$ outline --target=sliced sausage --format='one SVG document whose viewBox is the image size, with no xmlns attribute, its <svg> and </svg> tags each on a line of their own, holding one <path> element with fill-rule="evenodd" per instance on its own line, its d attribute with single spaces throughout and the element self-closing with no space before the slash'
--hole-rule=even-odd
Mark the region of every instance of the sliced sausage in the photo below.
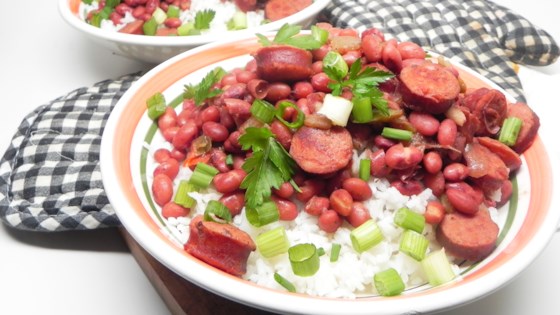
<svg viewBox="0 0 560 315">
<path fill-rule="evenodd" d="M 290 153 L 296 162 L 304 171 L 315 174 L 328 174 L 343 169 L 350 161 L 352 157 L 353 144 L 350 133 L 344 128 L 340 127 L 336 127 L 326 130 L 303 126 L 294 134 L 290 148 Z"/>
<path fill-rule="evenodd" d="M 504 163 L 511 171 L 509 172 L 517 170 L 521 166 L 522 162 L 519 154 L 512 149 L 508 146 L 501 142 L 495 139 L 488 137 L 477 137 L 478 143 L 479 143 L 487 148 L 501 158 Z"/>
<path fill-rule="evenodd" d="M 235 5 L 243 12 L 253 11 L 256 9 L 257 5 L 257 0 L 234 0 Z"/>
<path fill-rule="evenodd" d="M 462 102 L 464 107 L 468 108 L 471 114 L 469 118 L 472 130 L 474 135 L 485 136 L 489 136 L 497 134 L 506 116 L 507 108 L 507 102 L 504 94 L 497 90 L 485 88 L 480 88 L 466 94 Z"/>
<path fill-rule="evenodd" d="M 194 217 L 190 224 L 190 234 L 188 242 L 184 246 L 185 250 L 190 254 L 215 267 L 233 275 L 238 276 L 245 274 L 249 254 L 256 249 L 256 245 L 248 234 L 240 229 L 232 225 L 208 221 L 203 221 L 201 215 Z"/>
<path fill-rule="evenodd" d="M 446 214 L 436 230 L 436 237 L 438 241 L 449 253 L 458 258 L 473 261 L 477 261 L 486 257 L 495 249 L 499 228 L 496 223 L 492 221 L 491 217 L 486 209 L 482 209 L 473 215 L 468 215 L 456 212 Z"/>
<path fill-rule="evenodd" d="M 261 47 L 254 55 L 257 66 L 257 73 L 260 78 L 272 82 L 282 81 L 283 82 L 292 82 L 306 80 L 312 75 L 312 54 L 308 51 L 291 46 L 281 45 Z"/>
<path fill-rule="evenodd" d="M 399 90 L 406 106 L 414 110 L 419 110 L 434 114 L 444 113 L 453 103 L 458 97 L 460 90 L 460 85 L 458 79 L 449 71 L 443 66 L 427 61 L 417 65 L 413 65 L 403 68 L 399 76 L 400 81 Z"/>
<path fill-rule="evenodd" d="M 518 153 L 522 153 L 529 148 L 534 141 L 537 135 L 538 130 L 540 126 L 540 122 L 539 118 L 536 114 L 527 104 L 523 103 L 516 103 L 508 106 L 507 116 L 520 118 L 523 122 L 516 142 L 512 148 Z"/>
<path fill-rule="evenodd" d="M 296 13 L 302 10 L 312 4 L 312 0 L 269 0 L 265 6 L 265 17 L 271 21 L 275 21 L 286 17 Z"/>
<path fill-rule="evenodd" d="M 136 20 L 134 21 L 129 23 L 119 30 L 120 33 L 132 34 L 139 35 L 143 35 L 143 27 L 144 21 L 142 20 Z"/>
<path fill-rule="evenodd" d="M 503 181 L 508 179 L 509 174 L 509 170 L 500 157 L 486 147 L 476 142 L 468 144 L 465 148 L 464 157 L 469 170 L 469 176 L 475 179 L 480 179 L 484 181 L 487 189 L 492 190 L 499 189 L 501 186 Z"/>
</svg>

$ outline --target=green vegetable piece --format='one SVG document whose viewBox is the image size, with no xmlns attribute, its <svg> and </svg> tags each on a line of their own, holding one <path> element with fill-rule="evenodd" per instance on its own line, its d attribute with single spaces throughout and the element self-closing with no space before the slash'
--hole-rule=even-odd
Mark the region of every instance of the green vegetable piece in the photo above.
<svg viewBox="0 0 560 315">
<path fill-rule="evenodd" d="M 185 91 L 183 95 L 185 99 L 194 99 L 195 105 L 199 106 L 203 104 L 206 100 L 220 95 L 223 91 L 219 89 L 214 88 L 214 85 L 219 82 L 225 73 L 225 69 L 218 67 L 211 71 L 196 85 L 185 85 Z"/>
<path fill-rule="evenodd" d="M 285 125 L 289 128 L 293 129 L 297 129 L 304 125 L 305 115 L 298 106 L 293 103 L 289 101 L 282 101 L 278 104 L 278 108 L 275 114 L 276 118 Z M 287 108 L 293 108 L 297 113 L 296 119 L 292 123 L 284 119 L 284 113 Z"/>
<path fill-rule="evenodd" d="M 404 253 L 418 261 L 420 261 L 425 258 L 426 251 L 429 245 L 429 240 L 421 234 L 412 230 L 405 230 L 401 238 L 401 241 L 399 246 L 399 250 Z"/>
<path fill-rule="evenodd" d="M 261 34 L 255 34 L 259 39 L 259 43 L 264 46 L 269 46 L 273 44 L 281 44 L 293 46 L 301 49 L 310 50 L 317 49 L 321 47 L 322 43 L 313 37 L 313 35 L 297 35 L 300 33 L 301 27 L 297 25 L 291 25 L 286 23 L 278 30 L 273 40 L 271 42 L 268 38 Z"/>
<path fill-rule="evenodd" d="M 288 280 L 276 272 L 274 274 L 274 278 L 277 283 L 278 283 L 283 287 L 290 292 L 295 293 L 296 291 L 296 289 L 294 285 Z"/>
<path fill-rule="evenodd" d="M 241 11 L 236 11 L 230 20 L 228 21 L 227 26 L 228 30 L 240 30 L 245 29 L 248 27 L 247 20 L 247 14 Z"/>
<path fill-rule="evenodd" d="M 320 262 L 318 253 L 317 249 L 315 245 L 308 243 L 295 245 L 289 248 L 288 252 L 290 263 L 292 267 L 294 274 L 302 277 L 306 277 L 314 275 L 318 271 L 320 266 Z"/>
<path fill-rule="evenodd" d="M 353 230 L 350 234 L 352 245 L 355 250 L 360 253 L 365 251 L 373 247 L 381 242 L 384 238 L 383 234 L 373 219 L 370 219 L 358 227 Z"/>
<path fill-rule="evenodd" d="M 341 54 L 335 51 L 329 51 L 325 56 L 323 60 L 323 69 L 327 69 L 331 74 L 337 78 L 342 79 L 348 74 L 349 68 L 347 64 L 344 60 Z"/>
<path fill-rule="evenodd" d="M 371 101 L 371 97 L 359 97 L 352 100 L 353 105 L 352 110 L 352 118 L 353 122 L 358 123 L 370 123 L 373 119 L 373 110 Z"/>
<path fill-rule="evenodd" d="M 397 271 L 393 268 L 390 268 L 383 271 L 379 272 L 374 275 L 374 284 L 379 294 L 383 296 L 395 296 L 400 294 L 405 290 L 405 285 L 401 277 Z"/>
<path fill-rule="evenodd" d="M 331 246 L 330 262 L 334 262 L 338 261 L 339 256 L 341 248 L 341 245 L 337 243 L 333 243 Z"/>
<path fill-rule="evenodd" d="M 205 30 L 210 28 L 210 24 L 214 18 L 216 14 L 217 13 L 213 10 L 209 9 L 204 9 L 206 10 L 198 11 L 196 14 L 194 20 L 194 25 L 195 29 L 200 30 Z"/>
<path fill-rule="evenodd" d="M 229 223 L 232 221 L 232 217 L 231 213 L 227 207 L 219 201 L 215 200 L 210 200 L 208 203 L 204 213 L 204 221 L 210 221 L 220 223 Z"/>
<path fill-rule="evenodd" d="M 276 112 L 276 108 L 271 104 L 265 100 L 255 99 L 250 109 L 252 115 L 258 120 L 264 123 L 271 123 L 274 118 Z"/>
<path fill-rule="evenodd" d="M 187 193 L 198 191 L 198 186 L 192 184 L 187 180 L 180 180 L 176 193 L 173 200 L 175 203 L 180 205 L 186 208 L 193 208 L 196 204 L 196 200 Z"/>
<path fill-rule="evenodd" d="M 410 141 L 412 138 L 413 134 L 411 131 L 407 130 L 400 129 L 388 127 L 384 127 L 381 134 L 384 137 L 391 139 L 406 141 Z"/>
<path fill-rule="evenodd" d="M 158 26 L 158 24 L 155 18 L 153 17 L 150 18 L 150 19 L 143 24 L 143 30 L 144 34 L 149 36 L 153 36 L 156 34 Z"/>
<path fill-rule="evenodd" d="M 448 282 L 454 279 L 456 276 L 447 257 L 443 248 L 440 250 L 436 251 L 429 254 L 421 261 L 421 265 L 428 279 L 428 282 L 433 286 L 437 286 Z"/>
<path fill-rule="evenodd" d="M 245 208 L 246 212 L 246 218 L 250 224 L 256 227 L 261 227 L 273 222 L 279 221 L 279 214 L 278 209 L 276 205 L 273 201 L 267 201 L 254 208 L 248 207 Z"/>
<path fill-rule="evenodd" d="M 256 245 L 260 252 L 263 257 L 268 258 L 276 256 L 287 252 L 290 246 L 284 227 L 280 226 L 273 229 L 262 233 L 257 236 L 255 240 Z"/>
<path fill-rule="evenodd" d="M 522 120 L 516 117 L 509 117 L 504 120 L 498 139 L 498 140 L 508 146 L 512 146 L 516 143 L 522 124 Z"/>
<path fill-rule="evenodd" d="M 421 214 L 414 212 L 406 207 L 402 207 L 395 212 L 394 219 L 394 223 L 398 226 L 407 229 L 412 230 L 418 233 L 422 233 L 424 229 L 425 223 L 425 217 Z"/>
<path fill-rule="evenodd" d="M 369 159 L 362 159 L 360 160 L 359 169 L 359 178 L 367 182 L 368 181 L 369 181 L 371 174 L 371 160 Z"/>
<path fill-rule="evenodd" d="M 180 17 L 180 11 L 181 11 L 179 7 L 175 5 L 169 5 L 168 8 L 167 13 L 167 17 L 172 18 L 176 18 Z"/>
</svg>

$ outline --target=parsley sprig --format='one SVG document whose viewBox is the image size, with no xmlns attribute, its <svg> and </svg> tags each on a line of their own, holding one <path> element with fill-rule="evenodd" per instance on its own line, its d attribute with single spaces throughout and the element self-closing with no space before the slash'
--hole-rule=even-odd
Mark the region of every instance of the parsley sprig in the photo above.
<svg viewBox="0 0 560 315">
<path fill-rule="evenodd" d="M 204 103 L 204 101 L 210 98 L 217 96 L 223 92 L 221 89 L 212 88 L 214 85 L 219 82 L 225 73 L 226 73 L 224 69 L 219 66 L 211 71 L 203 78 L 199 84 L 195 85 L 190 84 L 185 86 L 183 97 L 186 99 L 193 99 L 196 105 L 198 106 Z"/>
<path fill-rule="evenodd" d="M 241 184 L 241 188 L 246 189 L 245 197 L 246 201 L 246 206 L 250 208 L 255 208 L 259 206 L 269 199 L 271 195 L 272 188 L 278 189 L 284 182 L 289 181 L 295 172 L 296 164 L 289 154 L 275 138 L 272 132 L 267 128 L 262 128 L 250 127 L 245 129 L 245 133 L 239 138 L 239 142 L 242 146 L 243 150 L 253 150 L 253 155 L 245 161 L 242 167 L 247 173 L 247 175 Z"/>
<path fill-rule="evenodd" d="M 216 14 L 215 10 L 207 9 L 206 10 L 202 10 L 197 12 L 194 19 L 194 25 L 195 29 L 200 30 L 205 30 L 210 28 L 210 24 L 214 18 Z"/>
<path fill-rule="evenodd" d="M 383 93 L 378 89 L 378 84 L 387 81 L 395 76 L 391 73 L 382 71 L 372 67 L 366 67 L 362 69 L 362 64 L 360 59 L 357 59 L 351 66 L 347 74 L 333 66 L 324 65 L 323 70 L 332 81 L 328 85 L 331 90 L 333 95 L 338 96 L 342 94 L 342 90 L 346 87 L 350 88 L 354 97 L 357 98 L 369 97 L 372 103 L 383 115 L 388 116 L 389 112 L 387 102 L 383 97 Z"/>
<path fill-rule="evenodd" d="M 297 25 L 284 24 L 277 32 L 275 36 L 271 42 L 265 35 L 259 34 L 255 34 L 259 39 L 259 43 L 264 46 L 269 46 L 275 44 L 281 44 L 288 45 L 307 50 L 311 50 L 320 48 L 324 44 L 318 36 L 310 35 L 299 35 L 301 27 Z"/>
</svg>

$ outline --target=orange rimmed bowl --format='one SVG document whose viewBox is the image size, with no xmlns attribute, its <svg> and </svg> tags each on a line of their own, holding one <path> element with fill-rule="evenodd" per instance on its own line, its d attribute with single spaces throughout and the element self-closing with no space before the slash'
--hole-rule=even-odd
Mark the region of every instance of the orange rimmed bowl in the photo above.
<svg viewBox="0 0 560 315">
<path fill-rule="evenodd" d="M 440 311 L 458 306 L 475 300 L 505 285 L 527 267 L 542 251 L 556 231 L 560 216 L 560 212 L 550 209 L 552 194 L 552 172 L 547 153 L 540 137 L 523 156 L 523 166 L 516 175 L 512 200 L 500 210 L 499 223 L 501 230 L 497 249 L 482 262 L 464 269 L 460 277 L 448 284 L 433 288 L 425 286 L 419 289 L 410 290 L 399 296 L 390 298 L 371 296 L 354 299 L 323 298 L 269 289 L 227 274 L 204 263 L 186 253 L 179 242 L 174 238 L 151 200 L 148 180 L 146 176 L 146 151 L 155 134 L 155 125 L 146 115 L 145 100 L 156 92 L 162 92 L 168 100 L 180 95 L 185 84 L 198 82 L 205 74 L 216 66 L 231 69 L 245 63 L 250 58 L 249 54 L 259 46 L 255 38 L 247 38 L 202 46 L 179 55 L 161 64 L 146 74 L 125 93 L 114 109 L 106 125 L 101 144 L 101 168 L 104 186 L 110 201 L 126 229 L 142 247 L 162 263 L 182 277 L 208 290 L 232 300 L 258 308 L 281 313 L 320 314 L 393 314 Z M 455 63 L 468 87 L 498 87 L 474 72 Z"/>
</svg>

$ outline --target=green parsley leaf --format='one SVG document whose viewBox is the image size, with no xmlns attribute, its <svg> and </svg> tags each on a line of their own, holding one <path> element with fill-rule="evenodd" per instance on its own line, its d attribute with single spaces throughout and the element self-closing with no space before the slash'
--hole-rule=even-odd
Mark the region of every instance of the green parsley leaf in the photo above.
<svg viewBox="0 0 560 315">
<path fill-rule="evenodd" d="M 226 73 L 224 69 L 220 67 L 218 67 L 208 73 L 202 80 L 199 84 L 195 85 L 185 85 L 183 97 L 186 99 L 193 99 L 197 106 L 201 105 L 206 100 L 214 97 L 220 95 L 223 91 L 220 89 L 214 89 L 213 86 L 220 81 L 224 74 Z"/>
<path fill-rule="evenodd" d="M 207 9 L 206 10 L 198 11 L 195 16 L 194 20 L 194 24 L 196 29 L 201 30 L 209 29 L 211 21 L 213 20 L 216 14 L 217 13 L 213 10 Z"/>
<path fill-rule="evenodd" d="M 269 46 L 273 44 L 281 44 L 293 46 L 301 49 L 310 50 L 316 49 L 320 48 L 323 44 L 322 42 L 312 35 L 297 35 L 301 32 L 301 27 L 297 25 L 291 25 L 286 23 L 278 30 L 273 40 L 271 41 L 262 34 L 255 34 L 259 39 L 259 43 L 264 46 Z"/>
<path fill-rule="evenodd" d="M 241 188 L 245 189 L 246 207 L 255 208 L 262 204 L 270 198 L 272 191 L 272 187 L 278 189 L 284 182 L 289 181 L 295 172 L 296 164 L 289 154 L 275 138 L 272 132 L 267 128 L 248 127 L 239 139 L 240 144 L 244 150 L 252 149 L 253 155 L 245 161 L 242 167 L 247 173 L 247 175 L 241 184 Z"/>
</svg>

